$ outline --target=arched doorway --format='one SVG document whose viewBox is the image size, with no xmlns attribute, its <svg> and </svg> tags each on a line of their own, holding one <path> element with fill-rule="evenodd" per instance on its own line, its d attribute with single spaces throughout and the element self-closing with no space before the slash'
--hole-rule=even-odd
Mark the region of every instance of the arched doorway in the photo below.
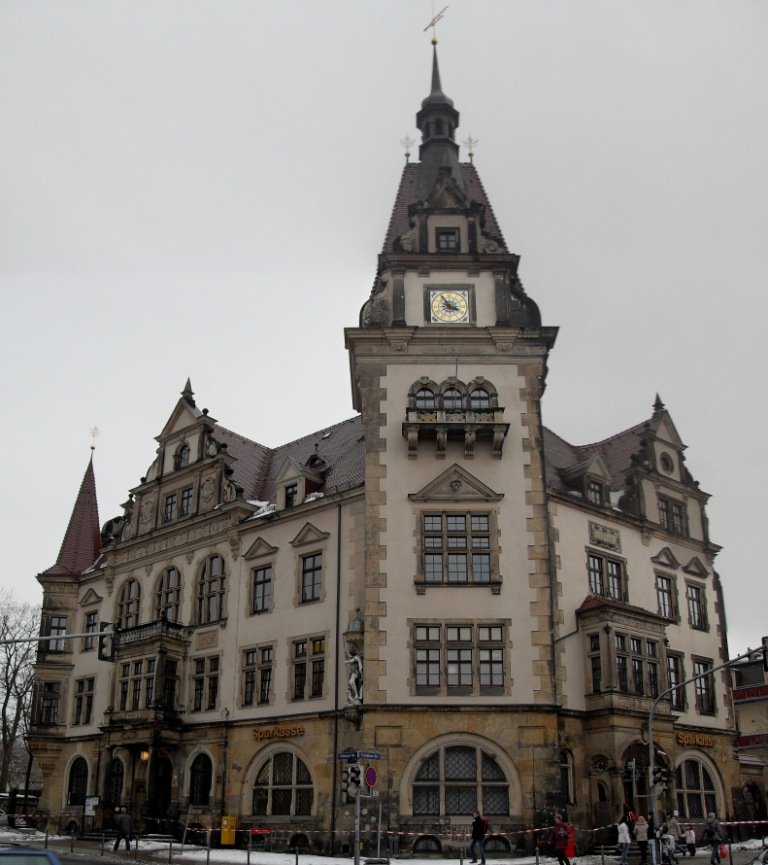
<svg viewBox="0 0 768 865">
<path fill-rule="evenodd" d="M 164 755 L 155 755 L 152 760 L 150 771 L 149 799 L 147 809 L 147 817 L 159 822 L 167 818 L 169 807 L 171 802 L 172 788 L 173 766 L 169 758 Z"/>
</svg>

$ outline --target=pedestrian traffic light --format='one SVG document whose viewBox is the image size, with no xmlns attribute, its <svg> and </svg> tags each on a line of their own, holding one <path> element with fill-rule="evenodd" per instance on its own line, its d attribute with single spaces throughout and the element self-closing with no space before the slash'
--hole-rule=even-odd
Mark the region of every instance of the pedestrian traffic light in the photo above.
<svg viewBox="0 0 768 865">
<path fill-rule="evenodd" d="M 362 778 L 362 766 L 358 763 L 346 763 L 342 770 L 342 799 L 345 804 L 354 803 L 359 792 Z"/>
</svg>

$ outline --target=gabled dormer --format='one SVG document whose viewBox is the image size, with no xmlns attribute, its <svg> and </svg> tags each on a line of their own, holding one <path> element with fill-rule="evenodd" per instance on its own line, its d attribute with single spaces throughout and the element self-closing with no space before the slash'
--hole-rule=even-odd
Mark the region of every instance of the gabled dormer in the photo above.
<svg viewBox="0 0 768 865">
<path fill-rule="evenodd" d="M 311 455 L 304 465 L 292 457 L 288 457 L 280 468 L 276 479 L 277 499 L 277 510 L 293 508 L 309 500 L 321 496 L 326 474 L 328 468 L 326 462 L 316 453 Z"/>
<path fill-rule="evenodd" d="M 594 506 L 603 508 L 611 506 L 611 492 L 612 476 L 604 458 L 599 454 L 594 454 L 586 460 L 559 471 L 564 485 L 573 497 L 581 499 Z"/>
</svg>

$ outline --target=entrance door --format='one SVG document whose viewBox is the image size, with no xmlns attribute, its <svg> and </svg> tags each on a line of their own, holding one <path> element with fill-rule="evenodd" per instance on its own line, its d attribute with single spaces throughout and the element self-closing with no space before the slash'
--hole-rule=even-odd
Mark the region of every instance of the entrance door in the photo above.
<svg viewBox="0 0 768 865">
<path fill-rule="evenodd" d="M 173 769 L 171 761 L 167 757 L 158 755 L 153 759 L 151 770 L 150 799 L 148 811 L 148 816 L 160 821 L 166 818 L 171 800 L 172 773 Z"/>
</svg>

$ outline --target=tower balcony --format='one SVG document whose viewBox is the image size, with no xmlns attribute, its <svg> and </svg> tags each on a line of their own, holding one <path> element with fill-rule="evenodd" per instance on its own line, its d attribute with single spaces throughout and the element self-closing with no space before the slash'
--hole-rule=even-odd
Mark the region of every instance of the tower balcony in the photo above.
<svg viewBox="0 0 768 865">
<path fill-rule="evenodd" d="M 464 441 L 464 457 L 470 459 L 474 457 L 477 442 L 490 442 L 493 458 L 501 459 L 503 446 L 510 425 L 503 421 L 504 408 L 498 407 L 480 410 L 472 409 L 443 409 L 433 408 L 425 409 L 408 407 L 406 411 L 406 419 L 402 426 L 402 432 L 407 441 L 409 458 L 414 459 L 418 456 L 419 442 L 428 440 L 435 442 L 436 454 L 437 458 L 445 458 L 447 441 Z"/>
</svg>

